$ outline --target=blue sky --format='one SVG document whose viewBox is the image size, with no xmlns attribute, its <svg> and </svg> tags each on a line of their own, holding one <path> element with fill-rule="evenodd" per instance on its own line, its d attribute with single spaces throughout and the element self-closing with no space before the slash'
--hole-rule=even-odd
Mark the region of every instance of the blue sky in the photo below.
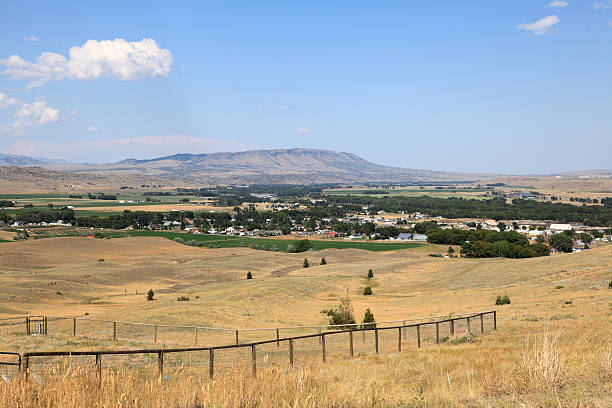
<svg viewBox="0 0 612 408">
<path fill-rule="evenodd" d="M 309 147 L 352 152 L 377 163 L 414 168 L 459 171 L 519 173 L 544 173 L 578 169 L 611 168 L 612 134 L 612 1 L 447 1 L 171 2 L 35 2 L 4 1 L 0 7 L 0 152 L 102 163 L 131 157 L 146 158 L 182 152 L 199 153 L 267 148 Z"/>
</svg>

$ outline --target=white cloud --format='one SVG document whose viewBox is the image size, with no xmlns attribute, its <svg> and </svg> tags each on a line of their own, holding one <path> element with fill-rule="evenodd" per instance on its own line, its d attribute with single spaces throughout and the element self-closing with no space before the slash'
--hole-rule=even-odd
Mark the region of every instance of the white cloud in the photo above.
<svg viewBox="0 0 612 408">
<path fill-rule="evenodd" d="M 92 132 L 97 132 L 101 130 L 101 129 L 94 126 L 89 126 L 87 129 L 87 131 L 91 133 Z"/>
<path fill-rule="evenodd" d="M 570 5 L 571 4 L 567 1 L 561 0 L 555 0 L 547 4 L 547 7 L 554 8 L 558 7 L 559 8 L 566 7 Z"/>
<path fill-rule="evenodd" d="M 39 38 L 35 36 L 29 36 L 24 38 L 24 41 L 31 42 L 38 42 L 39 40 Z"/>
<path fill-rule="evenodd" d="M 63 55 L 52 52 L 43 52 L 34 62 L 26 61 L 16 54 L 0 61 L 0 65 L 5 67 L 0 73 L 9 76 L 13 79 L 29 80 L 28 88 L 40 86 L 50 81 L 63 79 L 88 80 L 105 77 L 127 81 L 151 78 L 166 77 L 171 70 L 173 58 L 169 50 L 160 48 L 154 39 L 145 39 L 135 42 L 129 42 L 123 39 L 118 39 L 102 41 L 89 40 L 83 45 L 70 48 L 68 59 Z"/>
<path fill-rule="evenodd" d="M 0 93 L 0 108 L 5 108 L 12 105 L 18 104 L 20 101 L 14 98 L 12 98 L 1 92 Z"/>
<path fill-rule="evenodd" d="M 612 0 L 600 0 L 602 1 L 597 1 L 593 3 L 593 7 L 595 10 L 604 9 L 608 9 L 612 8 Z"/>
<path fill-rule="evenodd" d="M 307 133 L 312 132 L 312 129 L 303 127 L 301 127 L 296 130 L 300 133 Z"/>
<path fill-rule="evenodd" d="M 553 25 L 558 24 L 561 20 L 555 15 L 550 15 L 552 16 L 545 17 L 533 23 L 523 23 L 518 25 L 517 28 L 531 33 L 535 35 L 540 35 L 547 34 Z"/>
<path fill-rule="evenodd" d="M 287 111 L 285 110 L 289 109 L 289 105 L 285 105 L 287 104 L 283 105 L 282 104 L 281 109 L 283 111 Z"/>
<path fill-rule="evenodd" d="M 57 122 L 60 120 L 59 110 L 50 107 L 43 101 L 38 101 L 31 103 L 24 103 L 17 99 L 9 97 L 0 92 L 0 108 L 5 108 L 11 106 L 17 107 L 19 109 L 11 115 L 16 119 L 11 123 L 0 126 L 0 134 L 5 133 L 11 133 L 17 135 L 22 133 L 24 129 L 35 124 L 44 125 Z"/>
</svg>

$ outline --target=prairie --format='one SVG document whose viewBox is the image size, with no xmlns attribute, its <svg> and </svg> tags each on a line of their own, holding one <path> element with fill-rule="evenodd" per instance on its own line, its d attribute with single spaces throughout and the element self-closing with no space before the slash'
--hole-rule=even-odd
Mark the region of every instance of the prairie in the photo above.
<svg viewBox="0 0 612 408">
<path fill-rule="evenodd" d="M 16 382 L 0 385 L 0 406 L 207 406 L 359 406 L 609 406 L 612 375 L 612 357 L 609 339 L 612 334 L 611 308 L 612 246 L 604 246 L 579 253 L 521 260 L 495 259 L 430 258 L 427 254 L 445 249 L 428 246 L 388 252 L 374 252 L 355 249 L 330 249 L 294 254 L 238 248 L 210 249 L 184 246 L 158 236 L 104 239 L 58 238 L 0 244 L 0 318 L 33 314 L 83 316 L 131 321 L 247 328 L 319 324 L 328 322 L 321 310 L 331 308 L 348 292 L 358 321 L 369 307 L 378 321 L 404 319 L 496 309 L 499 317 L 497 333 L 479 335 L 473 343 L 407 348 L 400 353 L 380 355 L 363 354 L 354 359 L 339 356 L 325 364 L 315 361 L 290 371 L 285 367 L 262 370 L 255 381 L 247 371 L 221 374 L 211 381 L 203 371 L 179 370 L 162 382 L 127 369 L 105 374 L 101 388 L 90 376 L 72 372 L 53 380 L 53 387 Z M 78 349 L 131 347 L 135 344 L 47 336 L 1 335 L 4 350 Z M 494 306 L 497 295 L 509 295 L 510 305 Z M 144 295 L 152 287 L 156 300 L 148 303 Z M 362 296 L 364 285 L 373 287 L 373 296 Z M 311 268 L 302 268 L 304 256 L 311 260 Z M 366 280 L 367 269 L 373 268 L 374 279 Z M 189 296 L 189 302 L 177 302 L 178 296 Z M 250 269 L 255 279 L 244 279 Z M 323 256 L 328 265 L 318 265 Z"/>
</svg>

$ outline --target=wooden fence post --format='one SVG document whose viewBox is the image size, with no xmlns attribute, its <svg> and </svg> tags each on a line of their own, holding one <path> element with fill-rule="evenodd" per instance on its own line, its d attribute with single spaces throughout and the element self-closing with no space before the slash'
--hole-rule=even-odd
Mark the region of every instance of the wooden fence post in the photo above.
<svg viewBox="0 0 612 408">
<path fill-rule="evenodd" d="M 194 343 L 195 346 L 199 345 L 198 344 L 198 329 L 197 325 L 194 329 L 195 338 Z"/>
<path fill-rule="evenodd" d="M 353 332 L 351 329 L 349 332 L 350 351 L 350 356 L 352 357 L 354 356 L 353 337 Z"/>
<path fill-rule="evenodd" d="M 73 318 L 73 337 L 76 337 L 77 323 L 76 318 Z"/>
<path fill-rule="evenodd" d="M 439 323 L 437 322 L 435 323 L 436 331 L 436 344 L 439 344 Z"/>
<path fill-rule="evenodd" d="M 483 314 L 480 314 L 480 320 L 481 330 L 481 334 L 484 334 L 484 321 Z"/>
<path fill-rule="evenodd" d="M 43 318 L 44 330 L 44 334 L 47 335 L 48 333 L 48 319 L 46 316 Z"/>
<path fill-rule="evenodd" d="M 450 322 L 450 335 L 453 336 L 454 336 L 454 319 L 451 319 Z"/>
<path fill-rule="evenodd" d="M 158 354 L 158 369 L 159 379 L 162 380 L 163 380 L 164 362 L 164 358 L 163 351 L 159 351 Z"/>
<path fill-rule="evenodd" d="M 470 317 L 467 317 L 467 325 L 468 335 L 471 335 L 471 328 L 470 321 Z"/>
<path fill-rule="evenodd" d="M 27 317 L 25 318 L 26 328 L 26 335 L 29 336 L 30 334 L 30 321 L 29 317 Z"/>
<path fill-rule="evenodd" d="M 323 333 L 320 338 L 322 347 L 322 358 L 323 362 L 326 362 L 326 355 L 325 340 L 325 336 Z"/>
<path fill-rule="evenodd" d="M 158 327 L 156 324 L 154 327 L 154 343 L 157 343 L 158 331 Z"/>
<path fill-rule="evenodd" d="M 417 345 L 420 349 L 421 345 L 420 330 L 420 326 L 418 323 L 416 327 L 417 329 Z"/>
<path fill-rule="evenodd" d="M 280 343 L 279 338 L 280 340 L 279 328 L 276 328 L 276 339 L 277 347 L 280 347 Z"/>
<path fill-rule="evenodd" d="M 95 358 L 96 369 L 97 373 L 98 381 L 101 382 L 102 374 L 102 368 L 101 355 L 96 353 Z"/>
<path fill-rule="evenodd" d="M 209 352 L 209 374 L 211 379 L 213 378 L 214 372 L 214 349 L 210 349 Z"/>
<path fill-rule="evenodd" d="M 251 346 L 252 356 L 252 372 L 253 376 L 256 376 L 257 372 L 256 371 L 256 346 L 254 345 Z"/>
<path fill-rule="evenodd" d="M 401 326 L 398 330 L 398 352 L 401 352 L 402 344 L 402 328 Z"/>
<path fill-rule="evenodd" d="M 236 345 L 239 345 L 239 330 L 236 330 L 235 333 L 235 337 Z"/>
<path fill-rule="evenodd" d="M 376 354 L 379 354 L 379 343 L 378 328 L 376 328 L 374 329 L 375 335 L 375 348 Z"/>
<path fill-rule="evenodd" d="M 293 339 L 290 339 L 289 342 L 289 348 L 290 366 L 293 367 L 294 365 L 294 350 Z"/>
<path fill-rule="evenodd" d="M 321 330 L 322 332 L 320 325 L 318 328 L 318 332 L 319 336 L 321 336 Z M 321 338 L 322 337 L 318 337 L 319 341 L 320 344 L 321 342 Z"/>
<path fill-rule="evenodd" d="M 494 331 L 498 330 L 497 329 L 497 326 L 496 311 L 493 311 L 494 325 Z"/>
<path fill-rule="evenodd" d="M 117 339 L 117 323 L 115 320 L 113 323 L 113 341 L 116 341 Z"/>
<path fill-rule="evenodd" d="M 29 381 L 28 380 L 29 370 L 29 356 L 27 355 L 25 355 L 23 360 L 23 364 L 22 369 L 24 377 L 25 382 Z"/>
</svg>

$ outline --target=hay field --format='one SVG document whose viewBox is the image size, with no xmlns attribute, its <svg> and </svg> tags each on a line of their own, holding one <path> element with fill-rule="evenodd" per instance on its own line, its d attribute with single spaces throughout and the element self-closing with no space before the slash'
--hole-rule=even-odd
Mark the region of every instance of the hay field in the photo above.
<svg viewBox="0 0 612 408">
<path fill-rule="evenodd" d="M 380 356 L 362 355 L 353 360 L 338 358 L 321 367 L 320 362 L 301 369 L 262 371 L 255 383 L 248 372 L 217 376 L 211 383 L 202 372 L 179 371 L 163 384 L 127 371 L 108 376 L 100 389 L 91 378 L 76 374 L 64 376 L 54 386 L 54 393 L 36 384 L 0 386 L 0 406 L 178 406 L 182 407 L 221 406 L 229 407 L 318 406 L 390 407 L 419 406 L 611 406 L 612 349 L 608 340 L 612 334 L 612 291 L 607 286 L 612 277 L 612 245 L 578 253 L 520 260 L 498 259 L 442 259 L 429 257 L 432 247 L 389 252 L 330 249 L 302 254 L 273 253 L 242 248 L 208 249 L 189 247 L 160 238 L 136 237 L 106 240 L 62 238 L 1 244 L 0 249 L 0 317 L 30 314 L 84 315 L 121 320 L 237 327 L 253 327 L 326 323 L 321 310 L 333 306 L 348 289 L 358 321 L 369 307 L 379 321 L 493 309 L 498 309 L 499 332 L 478 337 L 477 343 L 437 346 Z M 108 342 L 20 336 L 3 338 L 5 349 L 47 349 L 127 346 Z M 494 307 L 495 296 L 508 294 L 512 304 Z M 147 303 L 143 293 L 151 287 L 156 291 L 156 301 Z M 374 296 L 361 295 L 364 285 L 373 286 Z M 368 283 L 364 276 L 371 267 L 376 277 Z M 314 266 L 302 269 L 303 257 L 307 256 Z M 177 302 L 180 295 L 190 296 L 190 302 Z M 246 281 L 246 271 L 251 270 L 255 279 Z M 317 265 L 323 255 L 329 264 Z"/>
</svg>

